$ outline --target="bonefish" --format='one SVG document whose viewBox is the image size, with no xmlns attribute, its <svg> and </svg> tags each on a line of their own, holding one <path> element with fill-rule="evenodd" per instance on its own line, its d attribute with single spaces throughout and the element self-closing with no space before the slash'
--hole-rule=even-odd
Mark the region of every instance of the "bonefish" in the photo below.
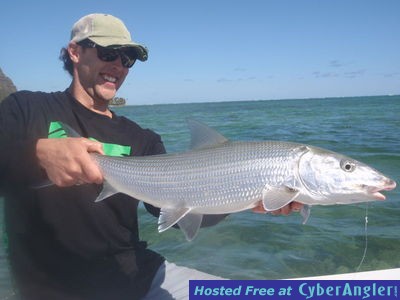
<svg viewBox="0 0 400 300">
<path fill-rule="evenodd" d="M 105 180 L 103 189 L 96 201 L 100 201 L 116 193 L 124 193 L 161 209 L 157 228 L 161 233 L 177 223 L 189 241 L 196 236 L 204 214 L 218 214 L 233 213 L 253 208 L 261 201 L 266 211 L 271 211 L 279 209 L 293 201 L 305 204 L 302 213 L 305 223 L 310 213 L 309 208 L 313 205 L 325 205 L 357 203 L 386 199 L 381 191 L 393 190 L 397 186 L 394 181 L 367 165 L 346 156 L 321 148 L 292 142 L 274 141 L 230 141 L 220 134 L 202 123 L 190 119 L 188 123 L 191 131 L 192 146 L 190 151 L 179 153 L 139 157 L 111 157 L 92 154 L 103 172 Z"/>
</svg>

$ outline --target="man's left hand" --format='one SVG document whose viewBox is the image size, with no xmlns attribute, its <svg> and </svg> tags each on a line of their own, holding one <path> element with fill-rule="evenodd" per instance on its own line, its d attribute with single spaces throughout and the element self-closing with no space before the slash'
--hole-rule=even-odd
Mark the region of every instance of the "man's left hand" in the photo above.
<svg viewBox="0 0 400 300">
<path fill-rule="evenodd" d="M 292 202 L 281 208 L 277 210 L 273 211 L 266 211 L 263 206 L 262 201 L 260 201 L 257 206 L 252 209 L 254 213 L 270 213 L 273 215 L 288 215 L 293 212 L 298 212 L 302 209 L 303 205 L 302 203 L 296 202 Z"/>
</svg>

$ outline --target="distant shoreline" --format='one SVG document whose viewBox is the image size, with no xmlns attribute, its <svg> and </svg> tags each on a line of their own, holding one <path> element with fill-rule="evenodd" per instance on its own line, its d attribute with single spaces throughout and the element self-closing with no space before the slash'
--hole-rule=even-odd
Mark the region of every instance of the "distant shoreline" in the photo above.
<svg viewBox="0 0 400 300">
<path fill-rule="evenodd" d="M 147 106 L 166 105 L 170 105 L 193 104 L 209 104 L 238 103 L 249 102 L 272 101 L 292 101 L 325 100 L 336 100 L 340 99 L 359 100 L 365 99 L 382 98 L 394 98 L 399 97 L 400 101 L 400 94 L 398 95 L 384 95 L 362 96 L 347 96 L 327 97 L 299 98 L 295 98 L 273 99 L 264 99 L 242 100 L 236 100 L 206 101 L 184 102 L 176 102 L 160 103 L 138 104 L 131 104 L 127 103 L 123 106 Z"/>
</svg>

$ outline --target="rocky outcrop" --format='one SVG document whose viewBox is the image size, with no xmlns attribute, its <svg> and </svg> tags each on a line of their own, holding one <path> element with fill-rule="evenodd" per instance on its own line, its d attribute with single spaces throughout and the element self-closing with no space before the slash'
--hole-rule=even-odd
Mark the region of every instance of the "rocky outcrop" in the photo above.
<svg viewBox="0 0 400 300">
<path fill-rule="evenodd" d="M 6 76 L 2 71 L 0 67 L 0 102 L 10 94 L 16 91 L 18 91 L 17 90 L 11 79 Z"/>
<path fill-rule="evenodd" d="M 111 100 L 110 105 L 113 106 L 124 106 L 126 104 L 126 100 L 124 98 L 120 97 L 115 97 Z"/>
</svg>

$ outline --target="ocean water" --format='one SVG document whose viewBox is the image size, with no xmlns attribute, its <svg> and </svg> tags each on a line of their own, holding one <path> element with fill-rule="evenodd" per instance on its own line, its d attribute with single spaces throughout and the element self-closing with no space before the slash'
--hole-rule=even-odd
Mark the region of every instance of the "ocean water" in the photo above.
<svg viewBox="0 0 400 300">
<path fill-rule="evenodd" d="M 171 229 L 161 234 L 157 233 L 157 220 L 142 209 L 140 213 L 141 238 L 149 242 L 149 247 L 163 254 L 169 261 L 232 279 L 277 279 L 342 273 L 400 267 L 400 188 L 387 193 L 386 201 L 352 205 L 313 207 L 309 221 L 304 226 L 298 213 L 287 216 L 273 216 L 244 212 L 233 214 L 216 226 L 201 229 L 195 241 L 187 242 L 180 231 Z M 204 122 L 232 140 L 278 140 L 293 141 L 322 147 L 342 153 L 369 164 L 400 183 L 400 96 L 383 96 L 379 97 L 368 97 L 236 102 L 128 106 L 114 109 L 116 113 L 134 120 L 143 127 L 153 129 L 161 135 L 168 152 L 179 152 L 187 149 L 190 138 L 186 123 L 188 117 Z M 4 244 L 0 251 L 0 299 L 10 293 L 11 284 Z M 365 224 L 366 214 L 368 218 L 367 231 Z M 367 244 L 366 257 L 362 258 Z M 4 227 L 1 218 L 0 226 Z"/>
</svg>

